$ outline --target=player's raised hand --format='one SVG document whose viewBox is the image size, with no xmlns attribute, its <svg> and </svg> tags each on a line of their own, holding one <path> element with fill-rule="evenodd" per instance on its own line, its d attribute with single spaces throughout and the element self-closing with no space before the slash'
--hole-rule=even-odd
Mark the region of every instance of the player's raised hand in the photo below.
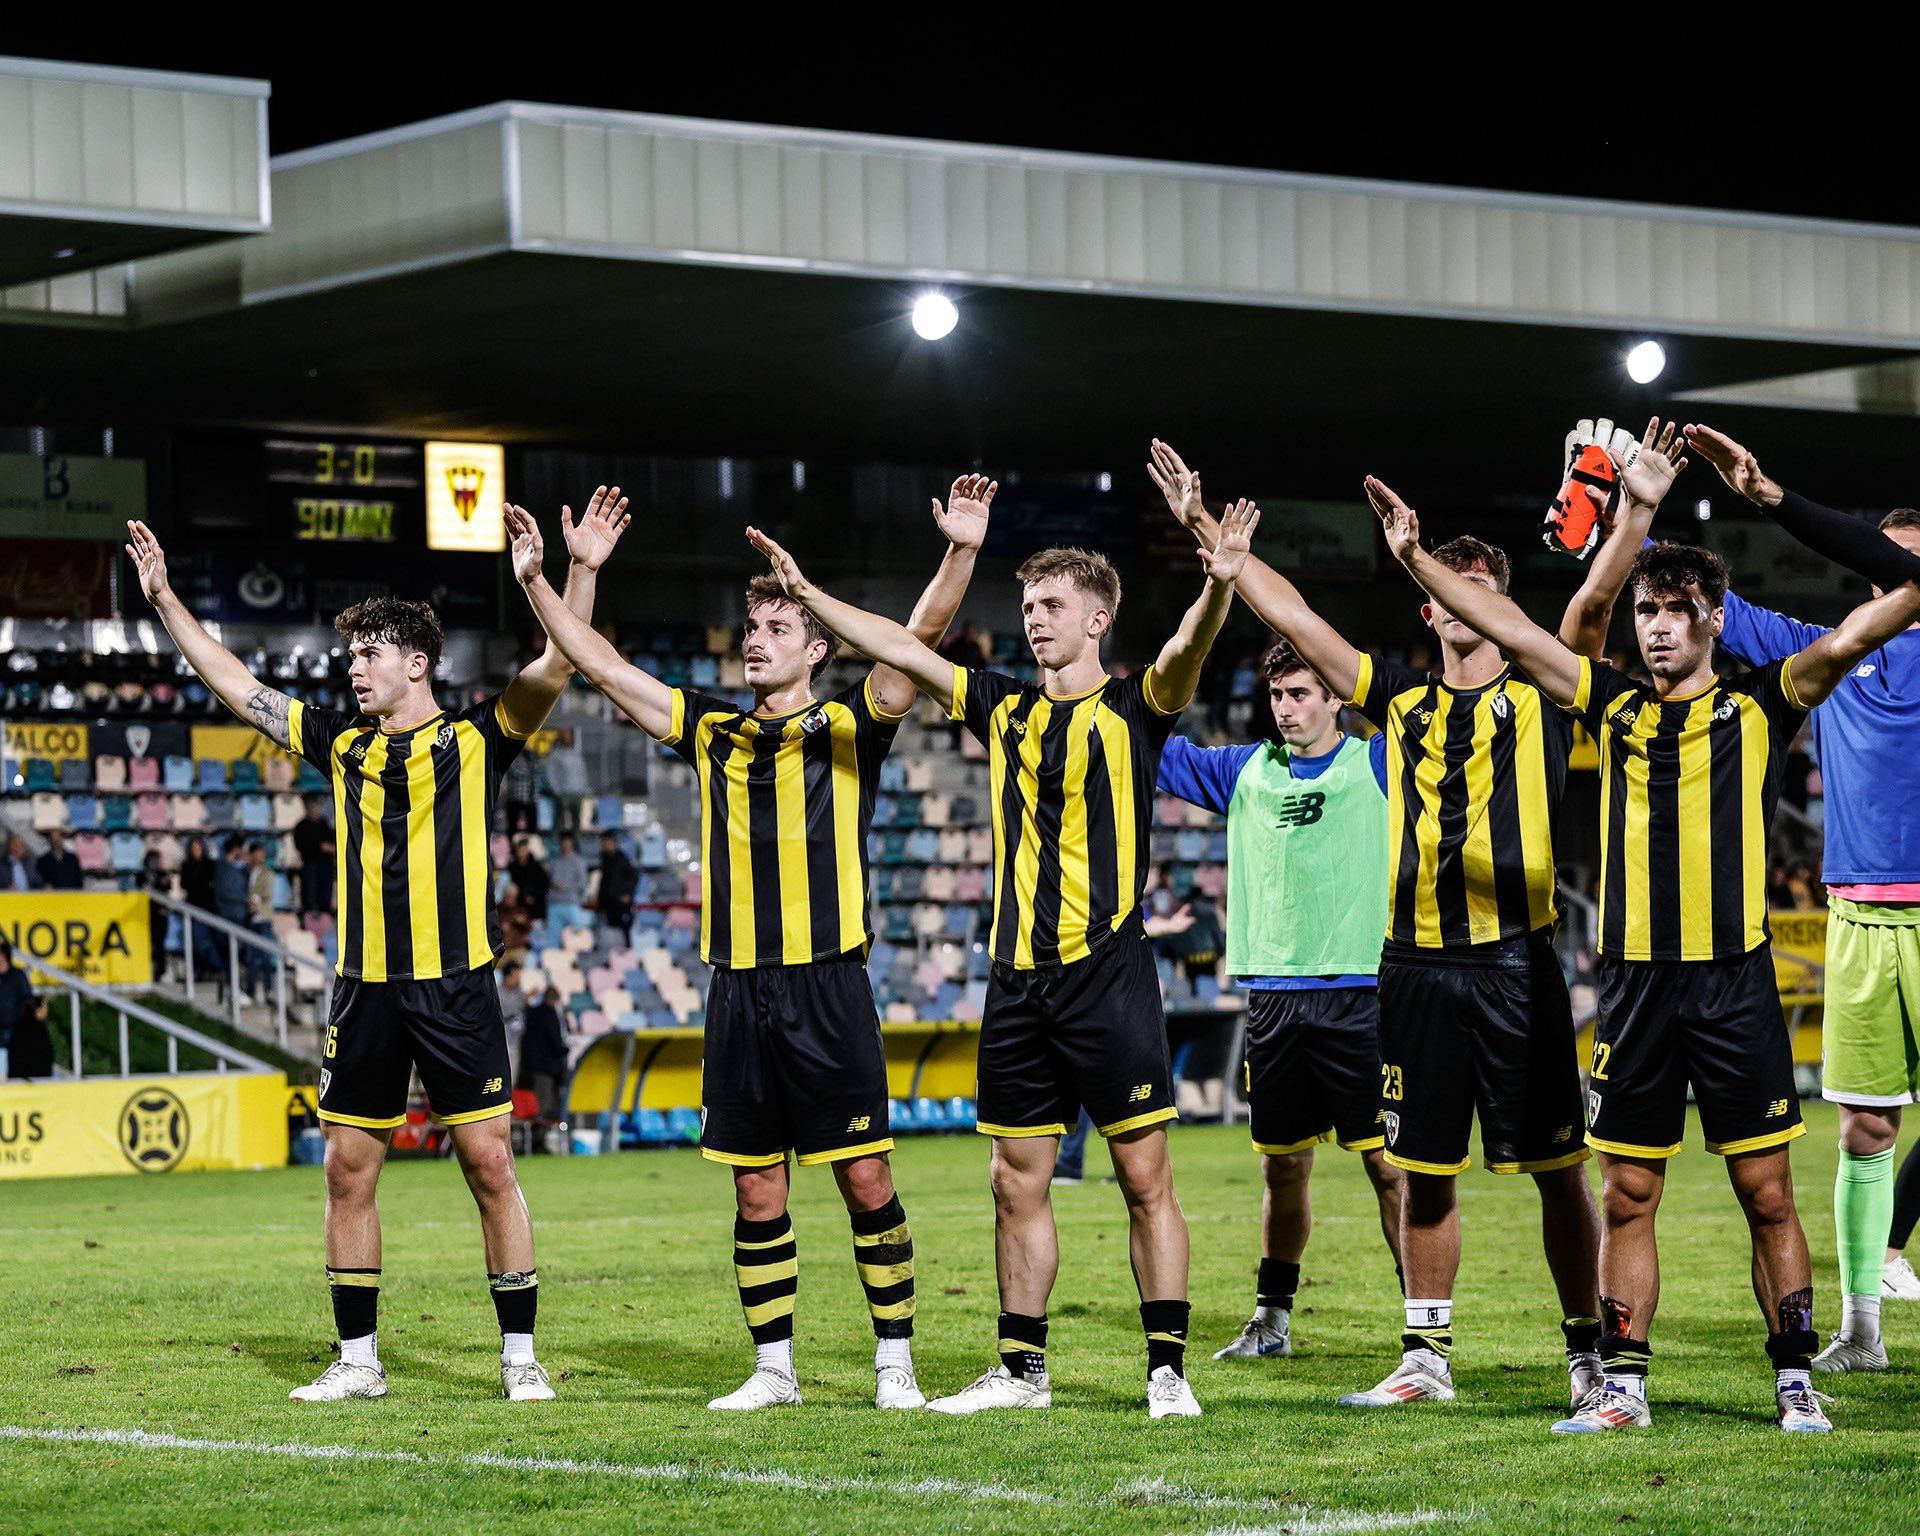
<svg viewBox="0 0 1920 1536">
<path fill-rule="evenodd" d="M 999 485 L 984 475 L 964 475 L 954 480 L 945 506 L 936 498 L 932 500 L 932 514 L 940 530 L 954 547 L 976 551 L 981 548 L 987 531 L 991 504 Z"/>
<path fill-rule="evenodd" d="M 572 561 L 590 571 L 597 571 L 609 556 L 631 520 L 627 511 L 628 501 L 617 485 L 610 487 L 602 485 L 596 490 L 584 514 L 576 521 L 570 507 L 563 505 L 562 514 L 563 535 Z"/>
<path fill-rule="evenodd" d="M 1206 515 L 1198 471 L 1191 470 L 1171 446 L 1158 438 L 1151 442 L 1148 474 L 1163 495 L 1176 518 L 1185 526 L 1192 528 Z"/>
<path fill-rule="evenodd" d="M 164 552 L 156 537 L 144 522 L 130 520 L 127 524 L 131 541 L 124 546 L 135 567 L 143 594 L 155 604 L 169 589 Z"/>
<path fill-rule="evenodd" d="M 809 584 L 792 556 L 768 535 L 750 525 L 745 532 L 751 545 L 768 559 L 773 572 L 780 581 L 785 592 L 796 600 L 802 599 L 810 589 Z"/>
<path fill-rule="evenodd" d="M 544 541 L 536 521 L 524 508 L 507 502 L 504 506 L 503 519 L 511 540 L 510 553 L 515 581 L 524 586 L 530 585 L 543 575 L 544 555 Z"/>
<path fill-rule="evenodd" d="M 1686 424 L 1684 432 L 1687 445 L 1711 463 L 1728 486 L 1746 499 L 1764 506 L 1777 505 L 1784 495 L 1781 487 L 1763 472 L 1751 452 L 1725 434 L 1702 424 Z"/>
<path fill-rule="evenodd" d="M 1413 550 L 1418 548 L 1420 532 L 1416 513 L 1401 497 L 1376 477 L 1368 476 L 1364 483 L 1369 502 L 1381 520 L 1388 545 L 1395 558 L 1404 561 Z"/>
<path fill-rule="evenodd" d="M 1201 549 L 1200 557 L 1209 577 L 1225 585 L 1236 581 L 1250 551 L 1252 535 L 1260 520 L 1260 511 L 1253 502 L 1243 499 L 1230 505 L 1221 520 L 1219 540 L 1213 550 Z"/>
<path fill-rule="evenodd" d="M 1656 509 L 1688 461 L 1683 455 L 1687 440 L 1676 423 L 1669 421 L 1663 427 L 1657 415 L 1649 421 L 1642 438 L 1639 453 L 1626 460 L 1620 480 L 1627 500 L 1647 509 Z"/>
</svg>

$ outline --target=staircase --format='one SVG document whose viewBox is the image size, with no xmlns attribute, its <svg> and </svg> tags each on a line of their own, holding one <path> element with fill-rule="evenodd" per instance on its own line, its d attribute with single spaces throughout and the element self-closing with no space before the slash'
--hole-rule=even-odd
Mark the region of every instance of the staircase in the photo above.
<svg viewBox="0 0 1920 1536">
<path fill-rule="evenodd" d="M 222 1021 L 239 1034 L 266 1044 L 307 1065 L 319 1068 L 333 973 L 314 944 L 310 950 L 293 948 L 168 895 L 151 893 L 155 922 L 170 913 L 180 921 L 182 953 L 177 962 L 170 954 L 168 975 L 155 977 L 154 992 Z M 251 969 L 254 992 L 246 987 Z"/>
</svg>

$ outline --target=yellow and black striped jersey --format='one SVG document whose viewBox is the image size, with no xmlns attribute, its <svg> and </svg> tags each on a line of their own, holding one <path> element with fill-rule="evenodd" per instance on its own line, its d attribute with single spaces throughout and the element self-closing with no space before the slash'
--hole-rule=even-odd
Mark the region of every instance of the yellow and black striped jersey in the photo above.
<svg viewBox="0 0 1920 1536">
<path fill-rule="evenodd" d="M 526 742 L 508 727 L 499 694 L 452 714 L 442 712 L 407 732 L 383 733 L 371 719 L 290 701 L 290 746 L 331 781 L 335 816 L 339 974 L 370 982 L 436 979 L 490 966 L 501 954 L 502 939 L 492 900 L 489 835 L 501 779 Z"/>
<path fill-rule="evenodd" d="M 1152 668 L 1121 678 L 1105 678 L 1099 686 L 1076 698 L 1059 698 L 1002 674 L 956 667 L 948 712 L 988 748 L 994 859 L 990 952 L 995 962 L 1021 969 L 1063 965 L 1087 957 L 1113 934 L 1140 902 L 1149 866 L 1149 833 L 1159 754 L 1181 711 L 1163 708 L 1154 695 Z"/>
<path fill-rule="evenodd" d="M 868 837 L 880 769 L 903 717 L 883 714 L 872 699 L 870 679 L 782 717 L 761 717 L 726 701 L 680 689 L 674 691 L 670 731 L 663 741 L 694 768 L 699 784 L 701 812 L 701 955 L 712 966 L 739 969 L 831 959 L 871 944 L 868 916 Z"/>
<path fill-rule="evenodd" d="M 1794 693 L 1786 661 L 1776 661 L 1683 698 L 1659 698 L 1655 691 L 1608 666 L 1583 659 L 1574 711 L 1596 736 L 1601 754 L 1601 906 L 1599 951 L 1613 958 L 1644 961 L 1690 961 L 1738 957 L 1769 941 L 1765 897 L 1768 830 L 1777 805 L 1788 748 L 1808 714 Z"/>
<path fill-rule="evenodd" d="M 1389 909 L 1385 933 L 1390 940 L 1428 948 L 1450 948 L 1522 937 L 1556 920 L 1554 831 L 1572 744 L 1572 721 L 1529 681 L 1508 668 L 1478 688 L 1457 689 L 1416 670 L 1363 655 L 1352 705 L 1387 735 Z"/>
</svg>

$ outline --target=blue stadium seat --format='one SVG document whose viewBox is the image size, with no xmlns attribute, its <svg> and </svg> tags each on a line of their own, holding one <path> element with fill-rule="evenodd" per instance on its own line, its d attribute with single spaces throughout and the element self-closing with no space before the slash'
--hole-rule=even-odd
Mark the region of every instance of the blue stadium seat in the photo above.
<svg viewBox="0 0 1920 1536">
<path fill-rule="evenodd" d="M 956 1129 L 973 1129 L 976 1125 L 976 1114 L 974 1102 L 970 1099 L 956 1096 L 947 1102 L 947 1111 L 949 1123 Z"/>
<path fill-rule="evenodd" d="M 226 764 L 223 760 L 203 758 L 198 762 L 198 777 L 195 787 L 203 794 L 223 793 L 229 789 L 229 781 Z"/>
<path fill-rule="evenodd" d="M 701 1133 L 700 1115 L 697 1109 L 690 1107 L 679 1107 L 666 1112 L 672 1138 L 690 1144 L 695 1144 L 699 1141 Z"/>
<path fill-rule="evenodd" d="M 919 1128 L 912 1102 L 904 1099 L 896 1099 L 891 1101 L 889 1108 L 890 1127 L 897 1132 L 909 1132 Z"/>
<path fill-rule="evenodd" d="M 916 1122 L 922 1129 L 935 1130 L 946 1130 L 951 1128 L 945 1105 L 933 1099 L 923 1097 L 915 1100 L 914 1113 Z"/>
</svg>

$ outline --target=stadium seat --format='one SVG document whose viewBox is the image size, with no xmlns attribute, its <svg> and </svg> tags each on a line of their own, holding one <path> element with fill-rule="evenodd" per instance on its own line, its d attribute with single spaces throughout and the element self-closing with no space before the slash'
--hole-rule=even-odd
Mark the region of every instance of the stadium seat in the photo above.
<svg viewBox="0 0 1920 1536">
<path fill-rule="evenodd" d="M 132 756 L 127 761 L 127 787 L 134 791 L 154 790 L 160 787 L 161 777 L 161 765 L 158 759 L 145 756 Z"/>
<path fill-rule="evenodd" d="M 108 755 L 102 755 L 96 758 L 94 765 L 94 784 L 97 789 L 110 792 L 124 789 L 126 785 L 126 764 L 124 758 Z M 28 787 L 32 787 L 30 774 Z"/>
<path fill-rule="evenodd" d="M 198 774 L 196 786 L 202 794 L 214 794 L 226 792 L 230 788 L 226 762 L 216 759 L 200 759 L 198 763 Z"/>
</svg>

